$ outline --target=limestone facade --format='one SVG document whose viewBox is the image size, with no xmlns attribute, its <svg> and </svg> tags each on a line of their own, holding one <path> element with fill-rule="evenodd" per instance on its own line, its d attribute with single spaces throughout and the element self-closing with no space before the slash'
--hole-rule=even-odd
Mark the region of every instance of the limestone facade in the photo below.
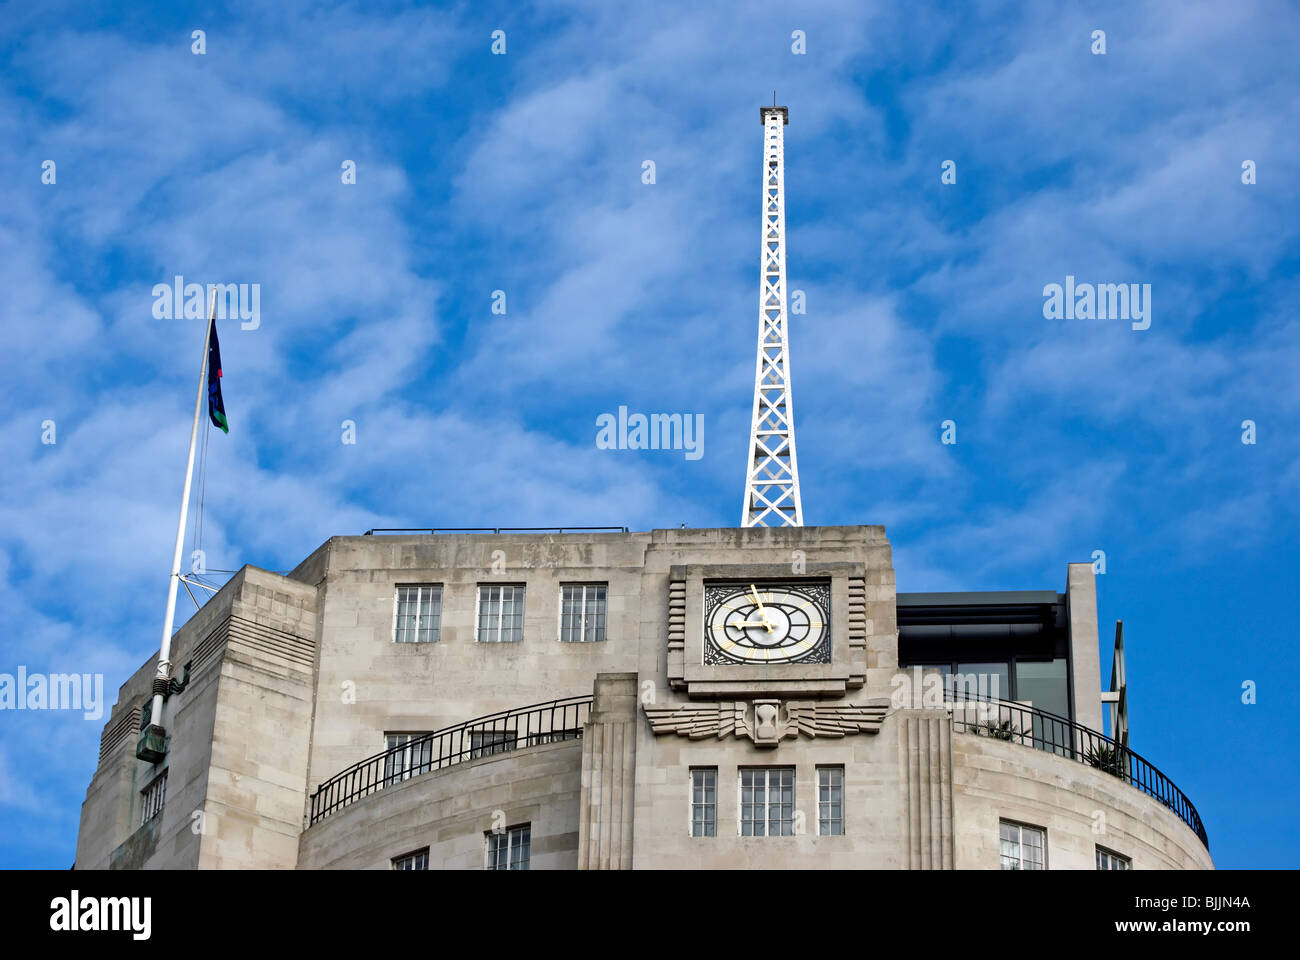
<svg viewBox="0 0 1300 960">
<path fill-rule="evenodd" d="M 157 765 L 135 759 L 135 738 L 155 667 L 151 658 L 120 689 L 82 812 L 77 868 L 388 868 L 416 853 L 432 868 L 480 869 L 526 836 L 529 869 L 824 867 L 912 869 L 999 868 L 1002 821 L 1043 831 L 1047 868 L 1093 869 L 1098 846 L 1130 859 L 1134 868 L 1212 868 L 1209 851 L 1187 824 L 1158 801 L 1104 771 L 1042 749 L 968 732 L 941 706 L 899 702 L 899 648 L 893 556 L 882 526 L 379 536 L 332 537 L 286 577 L 246 566 L 180 630 L 173 641 L 176 675 L 188 663 L 190 681 L 166 700 L 167 757 Z M 830 663 L 708 664 L 703 656 L 705 592 L 710 583 L 821 584 L 829 601 Z M 390 736 L 419 736 L 499 712 L 572 697 L 593 697 L 576 733 L 527 737 L 507 719 L 511 750 L 486 749 L 382 782 L 327 816 L 313 817 L 312 794 L 338 774 L 386 749 Z M 1101 727 L 1097 601 L 1090 564 L 1070 564 L 1066 577 L 1070 702 L 1076 723 Z M 564 586 L 603 585 L 605 638 L 597 643 L 561 640 Z M 399 587 L 424 585 L 440 588 L 436 642 L 395 642 Z M 518 642 L 479 642 L 483 588 L 523 587 L 521 633 Z M 745 783 L 789 792 L 789 836 L 744 836 Z M 692 836 L 696 779 L 712 783 L 712 836 Z M 166 773 L 163 812 L 144 820 L 146 792 Z M 829 827 L 827 797 L 836 798 L 840 824 Z"/>
</svg>

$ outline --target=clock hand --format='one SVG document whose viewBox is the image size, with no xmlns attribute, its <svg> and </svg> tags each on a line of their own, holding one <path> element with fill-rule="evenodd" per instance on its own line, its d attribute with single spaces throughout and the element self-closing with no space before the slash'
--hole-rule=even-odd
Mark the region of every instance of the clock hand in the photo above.
<svg viewBox="0 0 1300 960">
<path fill-rule="evenodd" d="M 770 621 L 763 620 L 765 621 L 749 621 L 733 622 L 727 625 L 737 627 L 748 627 L 752 626 L 757 627 L 769 627 Z"/>
<path fill-rule="evenodd" d="M 766 611 L 759 597 L 754 584 L 751 584 L 751 589 L 752 597 L 757 605 L 763 621 L 763 626 L 770 634 L 774 629 L 769 619 Z"/>
</svg>

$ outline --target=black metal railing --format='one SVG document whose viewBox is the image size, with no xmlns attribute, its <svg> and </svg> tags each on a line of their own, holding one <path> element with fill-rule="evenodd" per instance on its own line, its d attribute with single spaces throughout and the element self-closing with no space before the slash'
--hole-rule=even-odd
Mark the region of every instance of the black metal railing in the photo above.
<svg viewBox="0 0 1300 960">
<path fill-rule="evenodd" d="M 415 738 L 358 762 L 323 783 L 311 796 L 310 825 L 368 795 L 416 776 L 465 761 L 546 743 L 581 738 L 594 699 L 590 695 L 556 700 L 509 710 L 477 718 Z"/>
<path fill-rule="evenodd" d="M 412 534 L 467 533 L 487 534 L 534 533 L 598 532 L 629 533 L 627 526 L 567 526 L 563 527 L 531 527 L 459 528 L 371 528 L 362 535 L 371 536 L 377 534 Z"/>
<path fill-rule="evenodd" d="M 1086 764 L 1125 782 L 1163 804 L 1192 829 L 1208 850 L 1208 837 L 1194 805 L 1178 787 L 1152 764 L 1135 751 L 1096 731 L 1054 714 L 1017 703 L 980 696 L 958 687 L 945 690 L 945 700 L 951 708 L 953 729 L 1031 746 Z"/>
</svg>

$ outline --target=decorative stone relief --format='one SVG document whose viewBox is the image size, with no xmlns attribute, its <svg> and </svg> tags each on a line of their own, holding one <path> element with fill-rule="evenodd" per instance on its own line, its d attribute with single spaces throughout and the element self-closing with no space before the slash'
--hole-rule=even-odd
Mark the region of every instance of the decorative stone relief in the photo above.
<svg viewBox="0 0 1300 960">
<path fill-rule="evenodd" d="M 760 747 L 776 747 L 783 739 L 828 737 L 837 738 L 860 733 L 877 734 L 890 706 L 887 698 L 860 704 L 835 704 L 813 701 L 783 701 L 775 699 L 757 699 L 752 701 L 721 701 L 714 703 L 687 703 L 663 707 L 645 706 L 644 710 L 655 735 L 675 734 L 697 740 L 710 738 L 747 737 Z"/>
</svg>

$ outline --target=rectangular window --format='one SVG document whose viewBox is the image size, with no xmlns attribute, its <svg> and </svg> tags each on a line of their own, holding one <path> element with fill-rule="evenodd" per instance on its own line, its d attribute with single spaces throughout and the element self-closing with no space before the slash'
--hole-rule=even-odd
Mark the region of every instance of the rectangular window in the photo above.
<svg viewBox="0 0 1300 960">
<path fill-rule="evenodd" d="M 524 585 L 480 585 L 478 589 L 477 642 L 520 642 L 522 638 L 522 624 L 525 594 Z"/>
<path fill-rule="evenodd" d="M 1041 828 L 1005 821 L 1000 821 L 1000 839 L 1001 869 L 1006 870 L 1045 870 L 1046 850 L 1045 831 Z"/>
<path fill-rule="evenodd" d="M 844 769 L 841 765 L 832 767 L 818 767 L 818 834 L 822 836 L 839 836 L 844 834 L 843 799 Z"/>
<path fill-rule="evenodd" d="M 164 770 L 162 774 L 153 780 L 141 792 L 142 807 L 141 826 L 162 813 L 165 801 L 168 771 Z"/>
<path fill-rule="evenodd" d="M 691 772 L 691 837 L 716 837 L 717 781 L 717 768 L 693 768 Z"/>
<path fill-rule="evenodd" d="M 425 848 L 400 857 L 392 858 L 392 869 L 397 870 L 428 870 L 429 848 Z"/>
<path fill-rule="evenodd" d="M 529 870 L 531 831 L 531 824 L 523 824 L 509 828 L 501 833 L 486 833 L 486 870 Z"/>
<path fill-rule="evenodd" d="M 438 642 L 442 602 L 442 586 L 438 584 L 399 584 L 396 590 L 394 632 L 394 641 L 400 643 L 415 643 Z"/>
<path fill-rule="evenodd" d="M 506 752 L 515 749 L 517 742 L 517 732 L 513 729 L 506 730 L 482 730 L 470 732 L 470 759 Z"/>
<path fill-rule="evenodd" d="M 385 734 L 387 754 L 384 759 L 384 778 L 387 785 L 427 772 L 431 769 L 432 740 L 427 733 L 417 732 L 389 733 Z"/>
<path fill-rule="evenodd" d="M 794 768 L 747 768 L 740 770 L 740 782 L 741 836 L 792 836 L 794 819 Z"/>
<path fill-rule="evenodd" d="M 1131 870 L 1131 859 L 1123 856 L 1101 847 L 1096 847 L 1096 865 L 1098 870 Z"/>
<path fill-rule="evenodd" d="M 607 588 L 605 584 L 565 584 L 562 588 L 560 641 L 565 642 L 600 642 L 606 639 L 606 600 Z"/>
<path fill-rule="evenodd" d="M 525 746 L 530 746 L 564 741 L 582 739 L 583 728 L 577 727 L 527 734 L 525 738 Z"/>
<path fill-rule="evenodd" d="M 957 699 L 968 700 L 986 698 L 1007 700 L 1011 698 L 1009 666 L 1008 662 L 973 662 L 956 664 L 956 673 L 947 672 L 945 676 L 945 699 L 950 700 Z"/>
</svg>

